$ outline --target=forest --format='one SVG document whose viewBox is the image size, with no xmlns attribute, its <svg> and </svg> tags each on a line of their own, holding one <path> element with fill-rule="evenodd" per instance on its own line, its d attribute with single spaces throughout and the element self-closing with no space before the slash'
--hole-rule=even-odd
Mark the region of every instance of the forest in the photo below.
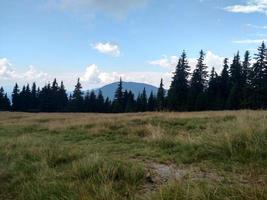
<svg viewBox="0 0 267 200">
<path fill-rule="evenodd" d="M 188 63 L 187 55 L 184 50 L 178 60 L 169 90 L 165 90 L 163 81 L 161 78 L 157 94 L 147 94 L 145 88 L 136 98 L 132 92 L 123 89 L 123 83 L 121 79 L 114 95 L 114 99 L 104 98 L 102 92 L 89 91 L 84 92 L 79 78 L 74 90 L 69 96 L 63 82 L 59 84 L 56 79 L 51 83 L 46 84 L 43 88 L 36 87 L 36 83 L 24 85 L 21 90 L 16 82 L 12 94 L 12 99 L 10 100 L 5 92 L 3 87 L 0 88 L 0 111 L 46 112 L 88 112 L 111 113 L 136 112 L 157 111 L 194 111 L 217 110 L 261 109 L 267 109 L 267 48 L 263 41 L 255 55 L 250 55 L 250 51 L 246 51 L 242 60 L 239 51 L 235 54 L 231 62 L 225 57 L 221 73 L 216 72 L 214 68 L 208 73 L 208 67 L 205 63 L 205 53 L 201 49 L 197 64 L 191 74 L 191 67 Z"/>
</svg>

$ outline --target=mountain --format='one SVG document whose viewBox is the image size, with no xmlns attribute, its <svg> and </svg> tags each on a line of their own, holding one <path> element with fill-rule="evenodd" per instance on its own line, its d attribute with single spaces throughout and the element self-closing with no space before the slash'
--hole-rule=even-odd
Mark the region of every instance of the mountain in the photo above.
<svg viewBox="0 0 267 200">
<path fill-rule="evenodd" d="M 123 90 L 127 90 L 130 91 L 130 90 L 134 93 L 135 99 L 138 95 L 138 94 L 142 92 L 145 87 L 147 94 L 148 97 L 152 91 L 155 96 L 157 93 L 158 88 L 152 85 L 147 84 L 143 83 L 131 82 L 122 82 Z M 108 97 L 111 99 L 114 99 L 114 95 L 119 83 L 120 82 L 116 82 L 109 84 L 102 87 L 98 89 L 95 89 L 95 91 L 97 94 L 99 90 L 101 90 L 105 98 Z"/>
</svg>

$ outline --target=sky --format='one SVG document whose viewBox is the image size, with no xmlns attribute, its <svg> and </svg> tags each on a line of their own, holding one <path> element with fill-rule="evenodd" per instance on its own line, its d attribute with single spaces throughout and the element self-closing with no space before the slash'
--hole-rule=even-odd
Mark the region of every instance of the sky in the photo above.
<svg viewBox="0 0 267 200">
<path fill-rule="evenodd" d="M 172 74 L 175 68 L 179 56 L 184 49 L 187 53 L 190 65 L 194 68 L 200 49 L 204 50 L 206 54 L 206 63 L 210 70 L 212 66 L 219 72 L 222 67 L 222 62 L 225 57 L 231 58 L 239 50 L 242 55 L 247 49 L 253 54 L 262 41 L 267 41 L 267 0 L 0 0 L 0 85 L 11 91 L 16 81 L 19 85 L 35 82 L 40 86 L 42 86 L 55 78 L 59 81 L 63 80 L 68 90 L 72 90 L 79 77 L 84 89 L 90 89 L 97 88 L 112 82 L 118 81 L 121 76 L 124 81 L 144 82 L 157 86 L 163 77 L 166 89 L 170 85 Z"/>
</svg>

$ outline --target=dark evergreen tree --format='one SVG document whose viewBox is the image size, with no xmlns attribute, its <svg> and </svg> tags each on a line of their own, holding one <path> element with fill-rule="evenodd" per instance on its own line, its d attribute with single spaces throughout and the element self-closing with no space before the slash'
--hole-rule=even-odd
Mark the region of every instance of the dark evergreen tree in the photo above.
<svg viewBox="0 0 267 200">
<path fill-rule="evenodd" d="M 148 99 L 147 98 L 146 89 L 144 88 L 140 98 L 141 98 L 141 111 L 143 112 L 147 111 L 147 106 L 148 100 L 147 102 Z"/>
<path fill-rule="evenodd" d="M 156 102 L 157 106 L 157 108 L 160 112 L 161 111 L 164 109 L 165 105 L 165 91 L 163 81 L 163 80 L 161 77 L 160 85 L 158 89 Z M 154 96 L 152 96 L 150 95 L 151 98 L 148 98 L 152 101 L 154 101 Z M 152 103 L 151 101 L 150 103 Z"/>
<path fill-rule="evenodd" d="M 110 105 L 112 105 L 111 101 L 108 97 L 105 99 L 104 108 L 105 108 L 104 111 L 105 113 L 109 113 L 112 112 L 112 106 Z"/>
<path fill-rule="evenodd" d="M 219 91 L 219 78 L 216 72 L 214 66 L 211 71 L 210 76 L 207 92 L 208 102 L 208 109 L 215 110 L 219 109 L 220 105 L 218 104 L 220 104 L 218 91 Z"/>
<path fill-rule="evenodd" d="M 189 104 L 189 110 L 203 110 L 206 108 L 207 100 L 205 93 L 205 90 L 207 86 L 207 78 L 208 76 L 207 67 L 204 63 L 204 59 L 205 55 L 203 50 L 200 51 L 200 56 L 197 62 L 196 68 L 193 72 L 193 73 L 190 84 L 190 90 L 188 102 Z"/>
<path fill-rule="evenodd" d="M 97 112 L 97 97 L 94 90 L 93 89 L 90 93 L 90 99 L 89 97 L 90 104 L 91 110 L 90 108 L 91 112 Z"/>
<path fill-rule="evenodd" d="M 84 108 L 83 94 L 82 90 L 82 86 L 80 82 L 80 80 L 78 77 L 77 84 L 76 83 L 75 88 L 73 92 L 72 97 L 70 104 L 71 104 L 70 106 L 70 110 L 74 112 L 82 112 Z"/>
<path fill-rule="evenodd" d="M 15 111 L 21 111 L 21 107 L 20 96 L 20 92 L 18 84 L 16 83 L 13 90 L 12 95 L 12 110 Z"/>
<path fill-rule="evenodd" d="M 30 104 L 31 102 L 30 109 L 36 111 L 38 110 L 38 105 L 39 107 L 38 102 L 38 94 L 36 86 L 36 85 L 35 81 L 32 85 L 31 92 L 31 99 Z"/>
<path fill-rule="evenodd" d="M 229 70 L 228 60 L 229 59 L 225 58 L 223 68 L 221 74 L 219 78 L 218 95 L 219 99 L 218 106 L 219 104 L 219 109 L 224 109 L 226 108 L 227 100 L 229 95 L 230 87 Z"/>
<path fill-rule="evenodd" d="M 124 110 L 124 100 L 123 91 L 122 80 L 121 77 L 117 88 L 115 92 L 115 98 L 113 104 L 113 111 L 116 112 L 123 112 Z"/>
<path fill-rule="evenodd" d="M 154 94 L 152 93 L 154 92 L 151 92 L 149 98 L 148 97 L 147 110 L 150 111 L 155 111 L 158 104 L 157 103 L 158 98 L 155 98 Z M 163 100 L 163 102 L 161 101 L 163 104 L 159 104 L 162 105 L 161 110 L 163 110 L 164 102 Z M 160 85 L 162 85 L 162 89 L 163 88 L 163 84 Z M 162 79 L 161 78 L 161 83 L 162 83 Z"/>
<path fill-rule="evenodd" d="M 141 112 L 143 108 L 143 106 L 142 102 L 143 104 L 142 99 L 142 95 L 139 93 L 137 97 L 136 102 L 135 111 L 140 112 Z"/>
<path fill-rule="evenodd" d="M 185 52 L 184 51 L 179 59 L 171 84 L 170 88 L 168 92 L 168 105 L 169 109 L 174 110 L 181 111 L 186 110 L 187 103 L 188 89 L 189 84 L 188 81 L 189 72 L 190 68 L 188 64 L 187 58 Z"/>
<path fill-rule="evenodd" d="M 134 95 L 131 90 L 130 92 L 129 90 L 127 97 L 127 101 L 125 109 L 125 112 L 134 112 L 135 110 L 135 102 Z"/>
<path fill-rule="evenodd" d="M 239 109 L 241 108 L 242 94 L 242 85 L 242 66 L 240 60 L 239 52 L 234 56 L 233 63 L 231 64 L 230 71 L 230 91 L 227 103 L 227 108 L 230 109 Z"/>
<path fill-rule="evenodd" d="M 250 78 L 252 73 L 250 65 L 250 55 L 249 51 L 246 51 L 244 56 L 244 60 L 242 64 L 242 98 L 243 96 L 241 103 L 241 108 L 251 108 L 250 101 L 250 95 L 252 92 L 251 87 L 251 83 Z"/>
<path fill-rule="evenodd" d="M 2 86 L 0 89 L 0 111 L 9 111 L 11 108 L 11 106 L 9 98 L 8 99 L 6 92 L 5 94 L 4 90 Z"/>
<path fill-rule="evenodd" d="M 58 91 L 58 95 L 57 95 L 59 99 L 59 104 L 57 108 L 58 111 L 65 111 L 68 104 L 68 99 L 65 87 L 63 82 L 62 80 Z"/>
<path fill-rule="evenodd" d="M 104 107 L 104 105 L 105 101 L 101 90 L 99 90 L 98 95 L 96 101 L 96 112 L 100 112 L 101 113 L 105 112 Z"/>
<path fill-rule="evenodd" d="M 46 112 L 51 112 L 53 111 L 52 107 L 53 109 L 53 99 L 51 87 L 50 83 L 49 83 L 43 87 L 40 92 L 39 97 L 40 106 L 39 106 L 41 111 Z"/>
<path fill-rule="evenodd" d="M 267 50 L 264 41 L 258 49 L 258 52 L 255 56 L 256 62 L 253 66 L 252 68 L 251 79 L 251 85 L 253 92 L 250 99 L 253 108 L 266 108 L 267 100 L 267 90 L 267 82 L 266 84 L 267 76 Z"/>
</svg>

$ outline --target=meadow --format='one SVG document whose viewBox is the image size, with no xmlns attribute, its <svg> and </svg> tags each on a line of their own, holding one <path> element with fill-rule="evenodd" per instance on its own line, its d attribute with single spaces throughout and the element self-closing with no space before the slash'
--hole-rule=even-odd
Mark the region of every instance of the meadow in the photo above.
<svg viewBox="0 0 267 200">
<path fill-rule="evenodd" d="M 146 113 L 124 114 L 48 113 L 22 113 L 0 112 L 0 200 L 6 200 L 128 200 L 178 200 L 182 199 L 195 200 L 263 200 L 267 198 L 267 111 L 253 111 L 245 110 L 239 111 L 176 113 Z"/>
</svg>

